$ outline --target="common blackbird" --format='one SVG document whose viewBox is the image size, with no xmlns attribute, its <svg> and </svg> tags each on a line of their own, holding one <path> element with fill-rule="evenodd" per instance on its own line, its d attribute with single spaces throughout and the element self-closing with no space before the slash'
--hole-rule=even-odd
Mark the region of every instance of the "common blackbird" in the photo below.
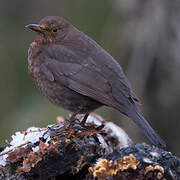
<svg viewBox="0 0 180 180">
<path fill-rule="evenodd" d="M 112 107 L 116 109 L 133 120 L 141 129 L 153 144 L 158 146 L 165 147 L 165 143 L 153 129 L 140 113 L 136 106 L 139 101 L 135 94 L 132 92 L 130 84 L 121 67 L 117 61 L 99 45 L 93 40 L 82 32 L 77 29 L 64 18 L 55 16 L 49 16 L 42 19 L 39 24 L 30 24 L 26 26 L 32 30 L 37 32 L 38 35 L 36 40 L 30 44 L 28 55 L 28 69 L 36 85 L 40 90 L 40 92 L 52 102 L 57 105 L 73 112 L 72 118 L 79 113 L 85 113 L 87 118 L 89 113 L 104 105 Z"/>
</svg>

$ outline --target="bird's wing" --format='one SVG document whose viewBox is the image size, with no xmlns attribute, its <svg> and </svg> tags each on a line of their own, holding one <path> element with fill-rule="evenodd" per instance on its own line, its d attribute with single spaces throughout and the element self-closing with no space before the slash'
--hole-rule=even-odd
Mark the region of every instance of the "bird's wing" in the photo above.
<svg viewBox="0 0 180 180">
<path fill-rule="evenodd" d="M 99 73 L 97 68 L 93 68 L 91 63 L 85 64 L 81 64 L 70 62 L 61 62 L 54 59 L 49 59 L 47 60 L 42 65 L 41 63 L 40 69 L 47 79 L 51 81 L 55 81 L 61 85 L 62 85 L 71 89 L 85 96 L 87 96 L 98 101 L 102 103 L 110 106 L 112 105 L 111 86 L 108 81 L 107 79 L 106 79 Z"/>
<path fill-rule="evenodd" d="M 119 64 L 106 52 L 102 48 L 96 47 L 99 48 L 97 52 L 93 52 L 87 56 L 88 52 L 87 50 L 84 56 L 83 50 L 79 50 L 73 51 L 70 47 L 62 46 L 58 49 L 58 45 L 51 45 L 51 48 L 46 48 L 46 59 L 41 66 L 41 70 L 45 75 L 47 79 L 51 80 L 56 81 L 60 84 L 65 86 L 79 93 L 89 97 L 98 101 L 106 105 L 115 107 L 122 110 L 122 113 L 126 114 L 125 110 L 129 108 L 126 106 L 131 106 L 132 101 L 135 102 L 139 102 L 137 97 L 132 93 L 129 81 L 124 74 Z"/>
</svg>

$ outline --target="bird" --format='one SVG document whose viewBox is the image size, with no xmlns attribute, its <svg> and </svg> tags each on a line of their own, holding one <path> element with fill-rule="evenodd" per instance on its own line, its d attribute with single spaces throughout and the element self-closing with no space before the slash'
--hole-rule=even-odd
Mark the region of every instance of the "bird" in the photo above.
<svg viewBox="0 0 180 180">
<path fill-rule="evenodd" d="M 89 114 L 98 108 L 104 106 L 108 106 L 114 108 L 134 121 L 136 124 L 153 144 L 160 147 L 165 148 L 166 144 L 153 129 L 140 112 L 137 107 L 137 104 L 141 102 L 133 92 L 130 84 L 119 63 L 105 50 L 91 38 L 79 30 L 63 17 L 55 16 L 47 16 L 40 20 L 39 24 L 28 24 L 26 27 L 36 32 L 38 37 L 30 44 L 28 51 L 28 70 L 36 86 L 40 91 L 42 95 L 49 99 L 54 104 L 72 112 L 72 117 L 74 117 L 78 114 L 85 114 L 84 120 L 86 120 Z"/>
</svg>

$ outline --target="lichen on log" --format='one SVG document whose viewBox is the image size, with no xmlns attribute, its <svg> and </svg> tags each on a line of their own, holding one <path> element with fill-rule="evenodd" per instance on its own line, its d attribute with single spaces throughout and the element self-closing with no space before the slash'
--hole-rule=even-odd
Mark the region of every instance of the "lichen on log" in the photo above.
<svg viewBox="0 0 180 180">
<path fill-rule="evenodd" d="M 180 160 L 172 154 L 154 146 L 149 146 L 145 144 L 138 144 L 132 147 L 132 141 L 124 131 L 118 126 L 111 122 L 105 120 L 96 114 L 91 114 L 88 118 L 85 124 L 82 124 L 83 115 L 77 116 L 72 123 L 68 119 L 64 119 L 60 117 L 57 118 L 57 123 L 44 128 L 36 128 L 32 127 L 23 132 L 17 132 L 12 136 L 12 140 L 4 150 L 0 154 L 0 179 L 7 180 L 15 179 L 22 180 L 27 180 L 36 179 L 40 180 L 57 179 L 76 179 L 81 180 L 108 179 L 139 179 L 137 180 L 146 179 L 148 180 L 153 179 L 173 179 L 177 180 L 180 176 Z"/>
</svg>

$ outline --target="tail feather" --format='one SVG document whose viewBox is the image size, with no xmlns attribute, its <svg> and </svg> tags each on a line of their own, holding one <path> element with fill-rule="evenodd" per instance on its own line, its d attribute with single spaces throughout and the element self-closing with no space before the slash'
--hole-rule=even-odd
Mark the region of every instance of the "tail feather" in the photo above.
<svg viewBox="0 0 180 180">
<path fill-rule="evenodd" d="M 136 112 L 134 113 L 129 116 L 135 123 L 140 129 L 141 127 L 141 129 L 147 137 L 153 144 L 161 147 L 164 148 L 166 147 L 166 144 L 165 143 L 160 137 L 153 129 L 150 125 L 140 113 L 137 109 L 133 112 Z"/>
</svg>

